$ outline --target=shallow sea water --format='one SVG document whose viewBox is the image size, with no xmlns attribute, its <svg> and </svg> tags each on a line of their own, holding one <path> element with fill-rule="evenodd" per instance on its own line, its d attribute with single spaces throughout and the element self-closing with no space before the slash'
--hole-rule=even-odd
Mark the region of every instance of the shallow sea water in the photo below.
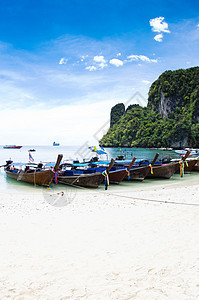
<svg viewBox="0 0 199 300">
<path fill-rule="evenodd" d="M 4 149 L 1 145 L 0 150 L 0 165 L 4 164 L 6 160 L 11 159 L 16 162 L 28 162 L 28 149 L 35 149 L 36 151 L 31 153 L 35 162 L 45 161 L 46 162 L 55 162 L 58 154 L 63 154 L 63 160 L 71 160 L 76 159 L 83 160 L 82 151 L 82 147 L 72 146 L 61 146 L 57 147 L 49 146 L 25 146 L 20 149 Z M 190 182 L 197 182 L 199 179 L 199 173 L 185 174 L 184 178 L 180 178 L 179 174 L 176 174 L 168 180 L 152 179 L 146 179 L 142 182 L 129 182 L 125 181 L 117 185 L 109 185 L 109 191 L 136 190 L 143 189 L 155 186 L 162 185 L 166 183 L 170 185 L 181 184 Z M 115 158 L 119 155 L 124 155 L 128 159 L 132 159 L 135 155 L 138 159 L 143 158 L 153 159 L 156 153 L 160 153 L 160 157 L 170 156 L 170 157 L 174 158 L 179 156 L 173 151 L 166 151 L 159 149 L 134 149 L 128 148 L 124 149 L 116 148 L 106 148 L 108 155 L 108 159 Z M 13 193 L 18 192 L 18 193 L 23 192 L 33 193 L 38 192 L 44 192 L 45 187 L 32 186 L 32 185 L 14 180 L 7 177 L 2 167 L 0 170 L 0 184 L 1 192 L 9 192 Z M 101 185 L 98 189 L 76 188 L 52 184 L 50 189 L 53 191 L 61 191 L 63 190 L 67 192 L 68 190 L 77 192 L 99 191 L 104 191 L 104 185 Z M 83 158 L 91 158 L 95 154 L 84 148 L 84 152 L 87 156 Z M 107 159 L 106 155 L 101 158 L 103 159 Z"/>
</svg>

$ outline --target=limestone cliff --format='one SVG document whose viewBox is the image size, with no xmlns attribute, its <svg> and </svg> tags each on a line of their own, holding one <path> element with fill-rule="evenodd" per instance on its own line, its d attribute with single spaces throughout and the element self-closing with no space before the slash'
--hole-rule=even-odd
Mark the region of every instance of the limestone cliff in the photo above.
<svg viewBox="0 0 199 300">
<path fill-rule="evenodd" d="M 124 115 L 125 111 L 125 107 L 123 103 L 118 103 L 120 104 L 116 104 L 113 108 L 112 106 L 111 112 L 110 123 L 110 127 L 111 127 L 118 122 L 123 115 Z"/>
<path fill-rule="evenodd" d="M 156 147 L 171 147 L 175 148 L 192 147 L 199 147 L 199 67 L 187 69 L 182 69 L 174 71 L 165 71 L 150 87 L 147 107 L 142 107 L 134 105 L 129 106 L 125 111 L 124 105 L 121 103 L 113 107 L 111 114 L 111 121 L 110 128 L 106 135 L 101 139 L 101 145 L 108 146 Z"/>
</svg>

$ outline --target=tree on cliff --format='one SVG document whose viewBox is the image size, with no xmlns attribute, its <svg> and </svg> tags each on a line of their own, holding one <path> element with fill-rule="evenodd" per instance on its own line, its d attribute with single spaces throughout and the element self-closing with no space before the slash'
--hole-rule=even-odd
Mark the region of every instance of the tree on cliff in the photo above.
<svg viewBox="0 0 199 300">
<path fill-rule="evenodd" d="M 116 147 L 116 146 L 149 147 L 199 147 L 199 67 L 187 69 L 186 70 L 166 71 L 152 84 L 149 93 L 148 104 L 145 108 L 135 105 L 129 106 L 126 111 L 121 103 L 113 107 L 111 113 L 114 117 L 111 118 L 110 129 L 100 142 L 100 145 Z"/>
</svg>

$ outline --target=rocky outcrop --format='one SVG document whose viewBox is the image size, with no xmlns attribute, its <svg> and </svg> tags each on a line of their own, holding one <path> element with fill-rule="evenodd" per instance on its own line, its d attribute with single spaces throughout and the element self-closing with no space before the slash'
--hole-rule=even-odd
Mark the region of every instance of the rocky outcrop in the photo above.
<svg viewBox="0 0 199 300">
<path fill-rule="evenodd" d="M 171 148 L 178 149 L 182 149 L 188 147 L 188 138 L 186 137 L 182 138 L 184 139 L 175 140 L 171 140 L 170 145 Z"/>
<path fill-rule="evenodd" d="M 119 121 L 124 114 L 125 112 L 125 107 L 123 103 L 120 103 L 118 104 L 113 107 L 112 107 L 111 111 L 110 120 L 110 127 L 111 127 Z"/>
<path fill-rule="evenodd" d="M 188 147 L 189 135 L 187 131 L 182 128 L 180 127 L 182 126 L 177 126 L 177 127 L 174 134 L 170 136 L 169 140 L 169 144 L 172 148 L 176 149 Z"/>
<path fill-rule="evenodd" d="M 164 93 L 163 92 L 162 90 L 161 93 L 159 105 L 158 112 L 161 114 L 162 118 L 169 117 L 172 112 L 173 112 L 177 105 L 177 101 L 178 102 L 176 98 L 172 97 L 165 97 Z"/>
</svg>

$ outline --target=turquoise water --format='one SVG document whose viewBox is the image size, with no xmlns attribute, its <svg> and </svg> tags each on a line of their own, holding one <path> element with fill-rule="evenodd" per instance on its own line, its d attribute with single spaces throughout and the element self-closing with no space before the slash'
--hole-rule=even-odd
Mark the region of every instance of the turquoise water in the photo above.
<svg viewBox="0 0 199 300">
<path fill-rule="evenodd" d="M 85 158 L 90 158 L 96 154 L 82 147 L 74 146 L 61 146 L 57 147 L 49 146 L 24 146 L 20 149 L 4 149 L 1 145 L 0 150 L 0 165 L 4 165 L 5 161 L 10 159 L 16 162 L 20 162 L 24 163 L 28 162 L 28 149 L 35 149 L 37 152 L 31 152 L 32 158 L 33 156 L 35 162 L 45 161 L 46 162 L 55 162 L 58 154 L 63 154 L 63 160 L 71 160 L 78 159 L 82 161 L 84 157 Z M 132 159 L 135 155 L 138 159 L 145 158 L 152 159 L 157 152 L 160 153 L 160 157 L 166 156 L 170 156 L 171 158 L 180 157 L 173 151 L 166 151 L 158 149 L 134 149 L 128 148 L 124 149 L 116 148 L 106 148 L 108 155 L 108 159 L 114 158 L 119 155 L 125 155 L 127 159 Z M 23 189 L 24 190 L 30 191 L 35 188 L 32 185 L 16 181 L 7 177 L 2 167 L 0 170 L 0 183 L 1 191 L 8 191 L 19 192 Z M 127 187 L 131 186 L 131 183 L 127 182 L 122 184 L 122 186 L 118 187 L 114 185 L 111 189 L 119 189 L 123 186 Z M 142 182 L 146 184 L 144 185 L 154 184 L 154 180 L 149 180 Z M 142 185 L 142 183 L 134 183 L 133 187 L 138 187 Z M 169 180 L 178 180 L 179 176 L 176 175 Z M 191 175 L 184 180 L 192 179 L 192 176 L 197 176 L 198 174 Z M 60 189 L 59 185 L 57 186 L 53 185 L 53 189 Z M 107 159 L 106 155 L 100 157 L 103 159 Z M 38 189 L 42 189 L 42 187 L 35 187 Z M 156 183 L 161 182 L 157 180 Z M 100 188 L 103 189 L 103 186 Z M 60 187 L 63 188 L 63 186 Z"/>
</svg>

